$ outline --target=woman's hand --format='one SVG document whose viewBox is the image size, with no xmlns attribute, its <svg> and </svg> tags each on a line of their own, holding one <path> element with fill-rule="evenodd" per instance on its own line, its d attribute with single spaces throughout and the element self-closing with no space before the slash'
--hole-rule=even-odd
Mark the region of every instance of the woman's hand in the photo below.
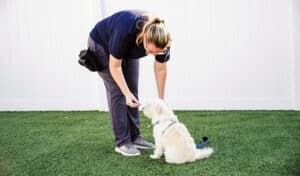
<svg viewBox="0 0 300 176">
<path fill-rule="evenodd" d="M 132 108 L 136 108 L 142 104 L 137 100 L 137 98 L 131 93 L 129 93 L 129 94 L 125 96 L 126 100 L 126 105 L 127 105 Z"/>
</svg>

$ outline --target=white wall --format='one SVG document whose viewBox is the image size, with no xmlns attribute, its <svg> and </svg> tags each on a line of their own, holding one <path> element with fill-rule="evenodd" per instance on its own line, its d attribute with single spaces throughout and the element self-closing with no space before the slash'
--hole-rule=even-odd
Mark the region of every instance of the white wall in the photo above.
<svg viewBox="0 0 300 176">
<path fill-rule="evenodd" d="M 299 34 L 298 30 L 299 24 L 295 18 L 299 19 L 299 2 L 295 0 L 218 0 L 160 1 L 156 0 L 150 1 L 133 0 L 129 1 L 69 0 L 64 1 L 52 0 L 37 1 L 33 0 L 0 0 L 0 87 L 0 110 L 60 110 L 107 109 L 106 98 L 102 82 L 97 74 L 86 71 L 77 64 L 78 51 L 85 46 L 88 34 L 91 29 L 98 20 L 118 10 L 125 9 L 147 9 L 165 18 L 173 38 L 172 49 L 172 57 L 168 65 L 169 70 L 166 93 L 166 101 L 176 109 L 299 109 L 299 58 Z M 156 91 L 152 63 L 154 58 L 146 57 L 141 60 L 140 91 L 140 99 L 145 100 L 150 99 L 156 96 Z"/>
<path fill-rule="evenodd" d="M 101 86 L 98 76 L 90 73 L 80 67 L 77 62 L 80 49 L 86 47 L 87 43 L 88 34 L 96 21 L 101 18 L 101 1 L 95 0 L 84 1 L 82 0 L 45 0 L 41 1 L 35 0 L 0 0 L 0 39 L 0 78 L 1 82 L 0 95 L 0 110 L 53 110 L 94 109 L 105 108 L 101 101 L 105 102 L 105 96 L 100 92 Z"/>
<path fill-rule="evenodd" d="M 300 110 L 300 1 L 298 0 L 293 0 L 292 9 L 292 17 L 293 15 L 292 24 L 293 24 L 291 28 L 292 28 L 293 32 L 292 35 L 294 47 L 293 46 L 294 52 L 294 78 L 295 82 L 294 87 L 294 108 Z"/>
</svg>

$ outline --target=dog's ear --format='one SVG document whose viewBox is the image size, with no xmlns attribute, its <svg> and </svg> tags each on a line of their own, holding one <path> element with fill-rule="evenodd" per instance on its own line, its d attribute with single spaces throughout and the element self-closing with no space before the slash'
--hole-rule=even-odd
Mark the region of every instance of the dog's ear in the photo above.
<svg viewBox="0 0 300 176">
<path fill-rule="evenodd" d="M 164 112 L 165 107 L 164 106 L 163 102 L 161 100 L 157 100 L 155 104 L 155 112 L 157 116 L 161 116 Z"/>
<path fill-rule="evenodd" d="M 151 108 L 151 106 L 148 102 L 148 104 L 142 104 L 142 106 L 140 108 L 143 112 L 146 117 L 150 119 L 152 119 L 153 115 Z"/>
<path fill-rule="evenodd" d="M 159 99 L 158 99 L 155 104 L 155 111 L 157 116 L 162 116 L 160 115 L 168 114 L 169 110 L 168 106 L 166 104 L 163 100 Z"/>
<path fill-rule="evenodd" d="M 174 114 L 173 110 L 169 107 L 168 106 L 163 100 L 159 100 L 157 108 L 157 112 L 159 116 L 162 115 L 164 115 L 169 118 L 174 120 L 178 120 L 177 116 Z"/>
</svg>

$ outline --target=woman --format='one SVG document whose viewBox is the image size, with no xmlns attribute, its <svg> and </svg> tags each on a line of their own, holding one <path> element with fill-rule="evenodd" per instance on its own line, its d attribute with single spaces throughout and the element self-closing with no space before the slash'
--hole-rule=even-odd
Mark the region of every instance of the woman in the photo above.
<svg viewBox="0 0 300 176">
<path fill-rule="evenodd" d="M 140 128 L 138 108 L 140 104 L 138 98 L 139 58 L 146 56 L 147 54 L 151 54 L 155 56 L 154 69 L 158 93 L 159 98 L 164 99 L 164 93 L 167 70 L 166 63 L 169 59 L 170 55 L 169 47 L 170 43 L 170 35 L 166 28 L 163 20 L 158 17 L 154 17 L 147 12 L 141 11 L 126 10 L 118 12 L 98 22 L 90 33 L 88 44 L 89 50 L 93 51 L 96 56 L 101 62 L 101 70 L 99 74 L 105 84 L 111 122 L 115 138 L 115 151 L 126 156 L 137 156 L 141 154 L 138 148 L 143 149 L 150 149 L 155 148 L 153 144 L 148 142 L 141 137 L 139 128 Z"/>
</svg>

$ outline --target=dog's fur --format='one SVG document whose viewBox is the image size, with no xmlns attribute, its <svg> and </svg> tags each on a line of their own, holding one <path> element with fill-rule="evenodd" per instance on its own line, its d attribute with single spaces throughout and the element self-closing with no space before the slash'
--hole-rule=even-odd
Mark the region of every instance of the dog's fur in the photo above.
<svg viewBox="0 0 300 176">
<path fill-rule="evenodd" d="M 142 109 L 145 116 L 152 120 L 151 121 L 153 126 L 153 134 L 155 142 L 155 148 L 154 152 L 150 157 L 153 159 L 159 159 L 163 154 L 167 163 L 181 164 L 188 162 L 192 162 L 200 159 L 207 158 L 213 153 L 213 149 L 211 148 L 197 149 L 194 140 L 191 136 L 185 125 L 179 122 L 176 115 L 174 114 L 172 110 L 167 107 L 163 100 L 158 99 L 144 105 L 143 105 Z"/>
</svg>

